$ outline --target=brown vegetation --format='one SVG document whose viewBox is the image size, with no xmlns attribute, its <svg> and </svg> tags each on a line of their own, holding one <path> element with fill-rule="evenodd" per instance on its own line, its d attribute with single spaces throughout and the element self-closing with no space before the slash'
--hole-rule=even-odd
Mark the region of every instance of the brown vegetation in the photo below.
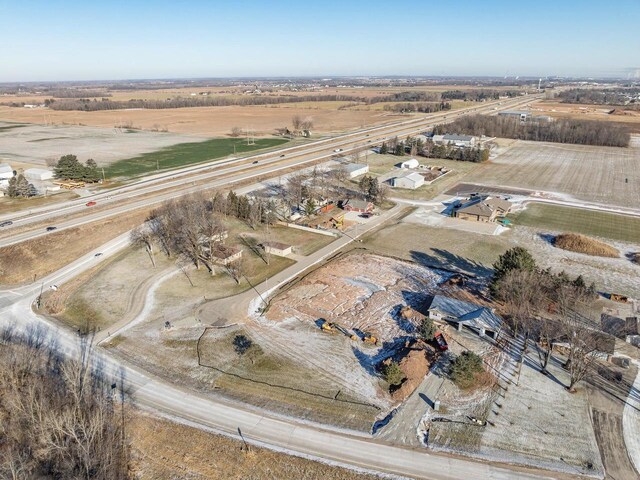
<svg viewBox="0 0 640 480">
<path fill-rule="evenodd" d="M 609 245 L 586 236 L 574 233 L 565 233 L 556 236 L 553 243 L 556 247 L 575 252 L 596 256 L 616 258 L 620 255 L 617 249 Z"/>
<path fill-rule="evenodd" d="M 133 212 L 125 216 L 118 216 L 53 233 L 21 243 L 0 248 L 0 284 L 10 285 L 38 279 L 53 272 L 77 259 L 81 256 L 140 224 L 148 214 L 144 210 Z"/>
<path fill-rule="evenodd" d="M 44 347 L 46 339 L 35 330 L 22 344 L 10 344 L 12 335 L 5 330 L 0 355 L 0 477 L 16 479 L 33 478 L 49 478 L 114 480 L 126 478 L 126 451 L 119 408 L 111 392 L 111 385 L 101 372 L 87 363 L 61 359 Z"/>
<path fill-rule="evenodd" d="M 357 480 L 373 480 L 376 476 L 363 474 L 322 463 L 253 446 L 248 449 L 239 438 L 233 439 L 137 412 L 133 412 L 128 420 L 127 427 L 132 445 L 130 468 L 136 478 L 160 479 L 165 478 L 189 478 L 194 480 L 251 479 L 260 479 L 264 478 L 314 480 L 326 479 Z"/>
</svg>

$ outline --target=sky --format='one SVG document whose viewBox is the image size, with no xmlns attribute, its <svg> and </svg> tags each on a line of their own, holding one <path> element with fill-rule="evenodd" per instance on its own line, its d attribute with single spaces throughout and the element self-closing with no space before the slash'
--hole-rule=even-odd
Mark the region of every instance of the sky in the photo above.
<svg viewBox="0 0 640 480">
<path fill-rule="evenodd" d="M 108 2 L 64 0 L 0 0 L 0 82 L 226 77 L 363 76 L 407 75 L 422 76 L 623 76 L 631 68 L 640 68 L 640 0 L 565 0 L 507 1 L 497 0 L 469 1 L 441 0 L 355 1 L 349 0 L 281 1 L 253 0 L 217 1 L 113 0 Z"/>
</svg>

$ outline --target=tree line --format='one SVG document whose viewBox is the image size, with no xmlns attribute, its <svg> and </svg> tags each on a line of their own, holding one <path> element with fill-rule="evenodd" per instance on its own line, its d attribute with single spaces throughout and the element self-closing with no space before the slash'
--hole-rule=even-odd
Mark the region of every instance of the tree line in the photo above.
<svg viewBox="0 0 640 480">
<path fill-rule="evenodd" d="M 403 142 L 396 137 L 389 141 L 383 142 L 380 148 L 380 154 L 393 154 L 399 156 L 403 156 L 407 154 L 414 156 L 416 155 L 428 158 L 437 158 L 478 163 L 483 162 L 488 160 L 490 153 L 490 149 L 486 147 L 458 147 L 451 145 L 436 145 L 430 137 L 425 142 L 421 139 L 413 137 L 409 137 Z"/>
<path fill-rule="evenodd" d="M 490 288 L 492 295 L 502 303 L 510 327 L 516 335 L 520 334 L 525 336 L 525 350 L 529 341 L 534 341 L 542 374 L 546 374 L 549 362 L 554 353 L 554 343 L 563 342 L 568 353 L 564 366 L 571 377 L 567 389 L 574 392 L 575 385 L 585 377 L 594 365 L 606 339 L 606 335 L 599 330 L 599 318 L 595 318 L 597 295 L 595 285 L 587 285 L 581 276 L 572 278 L 564 271 L 556 275 L 548 269 L 541 269 L 527 250 L 521 247 L 515 247 L 502 254 L 494 265 L 494 273 Z"/>
<path fill-rule="evenodd" d="M 511 98 L 518 96 L 521 92 L 517 90 L 510 90 L 506 91 L 496 90 L 476 89 L 478 90 L 450 90 L 442 92 L 441 97 L 442 100 L 452 100 L 475 101 L 482 101 L 497 100 L 501 97 L 505 96 Z"/>
<path fill-rule="evenodd" d="M 384 110 L 401 113 L 413 112 L 430 113 L 449 110 L 451 109 L 451 104 L 447 102 L 439 102 L 428 103 L 420 102 L 418 103 L 399 103 L 384 106 Z"/>
<path fill-rule="evenodd" d="M 612 89 L 601 90 L 576 88 L 559 92 L 557 97 L 563 103 L 589 104 L 612 105 L 622 105 L 639 103 L 632 98 L 640 95 L 640 88 L 629 88 L 612 90 Z"/>
<path fill-rule="evenodd" d="M 49 346 L 48 340 L 36 329 L 32 330 L 27 338 L 18 337 L 8 326 L 2 333 L 0 340 L 0 431 L 0 478 L 15 479 L 36 478 L 118 480 L 127 478 L 127 452 L 122 411 L 112 388 L 112 382 L 98 367 L 90 362 L 90 344 L 83 343 L 81 360 L 69 360 L 57 355 Z"/>
<path fill-rule="evenodd" d="M 477 136 L 500 137 L 527 140 L 589 145 L 625 147 L 629 145 L 630 135 L 628 128 L 623 125 L 600 121 L 588 120 L 560 119 L 551 122 L 542 120 L 530 119 L 523 123 L 519 119 L 505 116 L 472 115 L 460 117 L 448 124 L 436 125 L 433 130 L 434 134 L 458 133 Z"/>
<path fill-rule="evenodd" d="M 54 175 L 57 179 L 65 180 L 84 181 L 82 182 L 93 183 L 99 181 L 101 177 L 97 164 L 93 159 L 88 159 L 84 165 L 81 163 L 75 155 L 68 154 L 61 157 L 60 158 L 53 167 Z"/>
</svg>

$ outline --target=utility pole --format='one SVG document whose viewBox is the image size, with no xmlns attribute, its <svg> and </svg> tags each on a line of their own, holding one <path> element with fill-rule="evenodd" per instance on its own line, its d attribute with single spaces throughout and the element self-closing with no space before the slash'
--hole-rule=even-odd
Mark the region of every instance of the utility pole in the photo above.
<svg viewBox="0 0 640 480">
<path fill-rule="evenodd" d="M 103 183 L 106 182 L 105 171 L 104 172 L 104 167 L 102 167 L 102 173 L 103 179 Z"/>
</svg>

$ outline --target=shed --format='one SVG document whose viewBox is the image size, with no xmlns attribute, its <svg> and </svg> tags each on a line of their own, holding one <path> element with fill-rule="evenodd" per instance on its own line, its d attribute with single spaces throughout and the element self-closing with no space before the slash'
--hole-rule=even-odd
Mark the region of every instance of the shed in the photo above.
<svg viewBox="0 0 640 480">
<path fill-rule="evenodd" d="M 369 172 L 369 165 L 365 164 L 350 163 L 344 166 L 346 170 L 349 175 L 349 178 L 354 178 L 365 174 Z"/>
<path fill-rule="evenodd" d="M 400 164 L 400 168 L 407 169 L 411 169 L 420 167 L 419 166 L 419 161 L 413 158 L 403 162 Z"/>
<path fill-rule="evenodd" d="M 1 163 L 0 166 L 0 180 L 5 179 L 9 179 L 13 177 L 13 170 L 11 166 L 9 164 L 5 163 Z"/>
<path fill-rule="evenodd" d="M 272 242 L 270 241 L 262 243 L 262 246 L 266 253 L 271 254 L 278 256 L 285 257 L 293 253 L 293 246 L 285 243 L 277 242 Z"/>
<path fill-rule="evenodd" d="M 32 180 L 40 181 L 49 180 L 53 178 L 53 173 L 51 170 L 39 168 L 32 168 L 24 170 L 24 175 L 28 180 Z"/>
<path fill-rule="evenodd" d="M 394 178 L 392 182 L 392 186 L 396 188 L 412 189 L 416 189 L 425 184 L 425 178 L 420 174 L 416 172 L 411 172 Z"/>
<path fill-rule="evenodd" d="M 239 260 L 242 256 L 242 249 L 236 247 L 230 246 L 226 246 L 222 244 L 218 244 L 217 248 L 211 253 L 215 259 L 215 263 L 219 265 L 228 265 L 233 262 Z"/>
</svg>

